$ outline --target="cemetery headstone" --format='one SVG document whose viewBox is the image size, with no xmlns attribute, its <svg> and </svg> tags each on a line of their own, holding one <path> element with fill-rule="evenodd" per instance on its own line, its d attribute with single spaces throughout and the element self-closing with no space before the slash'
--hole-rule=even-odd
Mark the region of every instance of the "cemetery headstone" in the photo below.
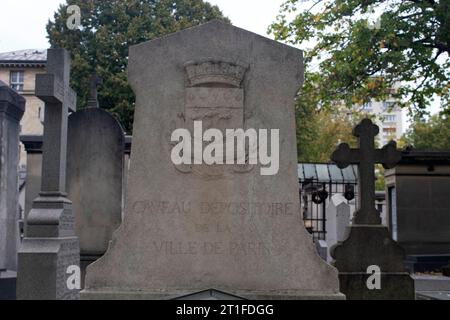
<svg viewBox="0 0 450 320">
<path fill-rule="evenodd" d="M 332 248 L 331 256 L 335 259 L 334 264 L 339 271 L 340 289 L 346 295 L 347 299 L 414 299 L 414 281 L 405 270 L 403 262 L 404 256 L 404 251 L 391 237 L 387 227 L 382 225 L 379 212 L 375 208 L 375 163 L 381 163 L 386 168 L 393 168 L 400 159 L 401 155 L 396 148 L 396 143 L 392 141 L 381 149 L 375 149 L 374 140 L 380 129 L 369 119 L 364 119 L 353 129 L 353 135 L 358 138 L 359 149 L 351 149 L 347 143 L 340 144 L 336 151 L 332 154 L 331 158 L 340 168 L 344 168 L 351 164 L 358 164 L 358 208 L 354 215 L 353 224 L 349 227 L 348 236 L 343 242 Z"/>
<path fill-rule="evenodd" d="M 62 49 L 49 49 L 47 53 L 47 73 L 36 75 L 36 96 L 45 102 L 45 114 L 41 188 L 40 196 L 35 199 L 26 221 L 27 226 L 25 235 L 18 256 L 18 270 L 17 299 L 77 299 L 80 295 L 74 278 L 75 288 L 68 285 L 71 276 L 76 275 L 76 271 L 68 272 L 79 265 L 79 243 L 74 231 L 74 218 L 72 212 L 72 203 L 66 196 L 65 190 L 66 178 L 66 153 L 68 112 L 75 109 L 76 101 L 76 93 L 69 87 L 70 73 L 70 58 L 68 52 Z"/>
<path fill-rule="evenodd" d="M 316 252 L 313 242 L 302 224 L 299 205 L 294 105 L 294 98 L 302 81 L 303 71 L 301 51 L 219 21 L 215 21 L 131 47 L 129 57 L 129 80 L 137 98 L 130 168 L 123 223 L 114 234 L 112 242 L 104 256 L 87 267 L 85 288 L 82 293 L 82 299 L 146 298 L 161 299 L 180 297 L 211 289 L 244 298 L 340 298 L 337 270 L 321 259 Z M 174 145 L 170 137 L 176 129 L 185 128 L 191 132 L 195 121 L 204 121 L 205 128 L 279 129 L 279 145 L 280 161 L 278 174 L 261 175 L 261 164 L 187 164 L 179 165 L 172 162 L 171 155 Z"/>
<path fill-rule="evenodd" d="M 25 99 L 1 80 L 0 83 L 0 286 L 1 290 L 0 295 L 3 299 L 14 299 L 15 295 L 17 262 L 17 252 L 20 239 L 18 222 L 20 213 L 18 204 L 19 200 L 18 170 L 19 160 L 19 142 L 20 122 L 25 110 Z"/>
<path fill-rule="evenodd" d="M 83 280 L 86 266 L 96 260 L 105 253 L 114 231 L 121 224 L 122 204 L 122 182 L 124 163 L 124 149 L 125 139 L 123 131 L 117 120 L 106 111 L 98 108 L 97 95 L 97 86 L 100 82 L 98 77 L 94 76 L 91 79 L 91 95 L 89 99 L 90 103 L 88 107 L 71 114 L 68 121 L 67 181 L 67 193 L 73 204 L 73 210 L 75 218 L 75 229 L 80 245 L 80 263 Z"/>
<path fill-rule="evenodd" d="M 345 233 L 350 223 L 350 206 L 347 201 L 342 194 L 336 194 L 331 197 L 329 204 L 326 209 L 326 242 L 329 249 L 338 243 L 344 241 L 346 235 Z M 331 261 L 331 257 L 328 250 L 327 261 Z"/>
<path fill-rule="evenodd" d="M 26 160 L 26 183 L 25 202 L 24 221 L 26 222 L 29 212 L 31 211 L 34 199 L 38 197 L 41 187 L 42 159 L 42 151 L 43 139 L 42 135 L 21 135 L 20 140 L 24 146 L 27 155 Z M 24 224 L 25 233 L 27 228 L 25 223 Z"/>
</svg>

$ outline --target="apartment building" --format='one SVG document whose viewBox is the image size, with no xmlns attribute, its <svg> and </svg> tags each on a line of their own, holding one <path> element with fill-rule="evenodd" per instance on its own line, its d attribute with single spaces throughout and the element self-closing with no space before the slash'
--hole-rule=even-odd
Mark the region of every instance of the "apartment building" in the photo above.
<svg viewBox="0 0 450 320">
<path fill-rule="evenodd" d="M 46 50 L 27 49 L 29 50 L 24 50 L 0 53 L 0 80 L 9 85 L 23 96 L 26 100 L 26 109 L 23 117 L 21 121 L 21 135 L 43 135 L 44 103 L 35 96 L 35 78 L 37 73 L 45 73 L 46 59 Z M 26 161 L 26 154 L 23 146 L 21 146 L 20 165 L 25 167 Z"/>
</svg>

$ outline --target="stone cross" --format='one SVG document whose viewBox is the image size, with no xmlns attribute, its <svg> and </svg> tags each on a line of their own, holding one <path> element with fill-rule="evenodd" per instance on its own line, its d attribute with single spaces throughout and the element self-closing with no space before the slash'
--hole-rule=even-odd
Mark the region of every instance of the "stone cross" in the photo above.
<svg viewBox="0 0 450 320">
<path fill-rule="evenodd" d="M 36 75 L 36 96 L 45 102 L 45 117 L 42 173 L 41 192 L 60 193 L 65 194 L 66 164 L 67 124 L 69 111 L 73 112 L 76 108 L 76 93 L 69 87 L 70 73 L 70 58 L 67 51 L 59 49 L 49 49 L 47 55 L 47 73 Z"/>
<path fill-rule="evenodd" d="M 381 224 L 381 219 L 375 207 L 375 178 L 374 167 L 376 163 L 380 163 L 387 169 L 395 166 L 401 158 L 401 152 L 396 149 L 396 143 L 391 141 L 381 149 L 375 149 L 374 138 L 379 132 L 378 126 L 374 125 L 371 120 L 366 118 L 361 121 L 353 130 L 353 135 L 358 138 L 359 149 L 351 149 L 347 143 L 341 143 L 331 156 L 332 161 L 336 163 L 339 168 L 344 168 L 351 164 L 358 164 L 358 190 L 359 194 L 358 201 L 358 209 L 353 220 L 355 224 Z"/>
<path fill-rule="evenodd" d="M 87 104 L 87 107 L 97 108 L 99 107 L 98 98 L 98 93 L 97 88 L 103 83 L 103 79 L 96 74 L 92 74 L 90 78 L 90 89 L 89 96 Z"/>
<path fill-rule="evenodd" d="M 45 102 L 45 114 L 41 185 L 41 191 L 38 197 L 33 201 L 33 205 L 27 217 L 25 234 L 18 256 L 17 298 L 38 300 L 53 299 L 77 299 L 79 295 L 78 285 L 68 286 L 69 272 L 76 272 L 80 259 L 78 239 L 75 234 L 74 227 L 74 218 L 72 210 L 72 203 L 66 196 L 66 169 L 68 113 L 75 110 L 76 100 L 76 93 L 69 87 L 70 73 L 70 58 L 68 52 L 62 49 L 49 49 L 47 53 L 47 73 L 36 75 L 36 96 Z"/>
</svg>

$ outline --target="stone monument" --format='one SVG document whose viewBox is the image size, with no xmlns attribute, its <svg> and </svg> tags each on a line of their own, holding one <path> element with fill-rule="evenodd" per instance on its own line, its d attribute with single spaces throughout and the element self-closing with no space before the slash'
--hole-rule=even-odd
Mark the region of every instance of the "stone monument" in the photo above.
<svg viewBox="0 0 450 320">
<path fill-rule="evenodd" d="M 335 245 L 336 243 L 344 241 L 346 235 L 345 233 L 350 223 L 350 212 L 351 208 L 347 201 L 342 194 L 334 194 L 331 198 L 326 209 L 326 243 L 328 248 L 327 253 L 328 251 L 327 261 L 331 261 L 331 257 L 329 251 L 329 249 Z"/>
<path fill-rule="evenodd" d="M 335 259 L 334 264 L 339 271 L 340 289 L 346 295 L 347 299 L 414 299 L 414 284 L 413 280 L 406 271 L 403 263 L 404 251 L 391 237 L 388 228 L 382 225 L 380 215 L 375 206 L 375 163 L 381 163 L 386 168 L 393 168 L 400 159 L 402 154 L 396 149 L 396 143 L 392 141 L 381 149 L 375 149 L 374 138 L 379 132 L 378 126 L 374 125 L 370 119 L 364 119 L 353 129 L 353 135 L 358 138 L 359 149 L 351 149 L 347 143 L 340 144 L 337 150 L 332 154 L 331 158 L 340 168 L 344 168 L 351 164 L 358 164 L 358 206 L 353 218 L 353 224 L 349 227 L 348 236 L 344 241 L 331 249 L 331 255 Z M 367 271 L 374 266 L 380 270 L 379 274 L 381 287 L 375 288 L 367 285 L 369 278 L 374 274 Z"/>
<path fill-rule="evenodd" d="M 68 121 L 67 179 L 67 191 L 69 199 L 73 202 L 73 210 L 75 218 L 75 229 L 80 245 L 80 264 L 83 281 L 86 266 L 96 260 L 105 253 L 113 232 L 121 224 L 122 204 L 122 183 L 124 164 L 124 149 L 125 139 L 123 130 L 117 120 L 106 111 L 98 108 L 97 93 L 97 87 L 101 82 L 99 77 L 95 75 L 91 76 L 90 96 L 88 102 L 88 107 L 71 114 Z"/>
<path fill-rule="evenodd" d="M 311 238 L 304 228 L 299 206 L 294 105 L 294 98 L 302 82 L 303 68 L 301 51 L 219 21 L 215 21 L 131 47 L 129 57 L 129 80 L 137 98 L 131 159 L 126 195 L 124 221 L 116 232 L 105 255 L 87 267 L 85 289 L 82 293 L 82 299 L 102 299 L 134 298 L 167 299 L 183 297 L 207 290 L 214 290 L 238 297 L 255 299 L 340 298 L 337 270 L 321 259 L 316 252 Z M 234 128 L 279 129 L 280 164 L 277 175 L 260 175 L 261 164 L 211 164 L 175 165 L 171 159 L 172 148 L 171 135 L 178 128 L 192 129 L 193 121 L 202 121 L 205 128 L 230 129 Z"/>
<path fill-rule="evenodd" d="M 70 73 L 70 58 L 68 52 L 62 49 L 49 49 L 47 53 L 47 73 L 36 75 L 36 96 L 45 102 L 45 118 L 41 186 L 39 197 L 34 200 L 32 208 L 28 215 L 26 232 L 18 256 L 18 272 L 17 299 L 75 299 L 79 297 L 79 291 L 71 288 L 67 285 L 70 267 L 79 265 L 79 243 L 74 231 L 74 218 L 72 212 L 72 203 L 66 196 L 65 189 L 66 185 L 66 153 L 68 112 L 75 109 L 76 103 L 76 93 L 69 87 Z"/>
<path fill-rule="evenodd" d="M 0 172 L 0 289 L 0 299 L 15 299 L 16 276 L 17 264 L 17 251 L 19 243 L 19 208 L 18 204 L 19 196 L 18 174 L 19 154 L 19 140 L 20 122 L 25 110 L 25 99 L 1 80 L 0 83 Z"/>
</svg>

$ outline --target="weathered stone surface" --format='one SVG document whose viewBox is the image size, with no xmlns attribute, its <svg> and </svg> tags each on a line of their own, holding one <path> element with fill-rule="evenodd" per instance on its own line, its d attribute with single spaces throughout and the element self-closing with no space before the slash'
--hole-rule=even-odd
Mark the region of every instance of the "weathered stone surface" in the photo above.
<svg viewBox="0 0 450 320">
<path fill-rule="evenodd" d="M 62 49 L 49 49 L 47 55 L 47 74 L 36 76 L 36 95 L 45 102 L 45 118 L 41 186 L 39 197 L 35 199 L 26 221 L 26 232 L 18 256 L 18 266 L 17 299 L 77 299 L 80 291 L 67 287 L 67 281 L 70 275 L 67 273 L 69 266 L 79 266 L 79 243 L 74 231 L 74 218 L 72 212 L 72 203 L 66 196 L 65 190 L 66 176 L 67 126 L 68 110 L 74 108 L 76 96 L 69 86 L 70 60 L 68 52 Z"/>
<path fill-rule="evenodd" d="M 331 157 L 342 169 L 352 163 L 358 164 L 358 170 L 359 206 L 354 218 L 353 223 L 348 229 L 346 239 L 342 242 L 331 248 L 331 256 L 335 259 L 333 263 L 339 271 L 340 289 L 348 299 L 414 299 L 414 281 L 406 271 L 403 263 L 404 257 L 404 250 L 392 239 L 387 227 L 380 224 L 381 220 L 375 206 L 375 190 L 374 163 L 382 163 L 385 168 L 392 168 L 400 159 L 400 152 L 396 150 L 394 141 L 390 143 L 381 149 L 374 149 L 374 139 L 378 132 L 378 127 L 368 119 L 364 119 L 353 129 L 353 134 L 358 137 L 359 149 L 350 149 L 347 144 L 340 144 Z M 368 267 L 377 266 L 380 270 L 381 288 L 377 289 L 368 289 L 367 280 L 373 273 L 368 273 Z"/>
<path fill-rule="evenodd" d="M 337 271 L 318 256 L 311 239 L 303 226 L 299 208 L 294 106 L 294 97 L 301 83 L 303 68 L 301 51 L 278 43 L 224 23 L 216 21 L 135 46 L 130 48 L 129 79 L 137 97 L 130 169 L 123 224 L 115 233 L 111 244 L 105 255 L 87 268 L 86 285 L 82 298 L 173 298 L 208 289 L 215 289 L 246 298 L 343 298 L 339 293 Z M 276 176 L 261 176 L 258 166 L 241 168 L 232 165 L 211 168 L 206 165 L 177 168 L 171 161 L 171 133 L 178 128 L 190 128 L 194 119 L 205 119 L 207 125 L 218 128 L 239 126 L 258 129 L 280 129 L 280 170 Z M 190 111 L 185 98 L 194 91 L 201 91 L 209 98 L 242 92 L 241 98 L 232 105 L 229 100 L 199 107 Z M 215 108 L 214 112 L 202 113 L 208 108 Z M 196 73 L 190 69 L 195 64 Z"/>
<path fill-rule="evenodd" d="M 25 99 L 3 82 L 0 80 L 0 269 L 12 270 L 17 271 L 17 251 L 19 239 L 18 227 L 19 213 L 18 200 L 19 196 L 18 183 L 19 145 L 19 135 L 20 127 L 19 123 L 25 110 Z"/>
<path fill-rule="evenodd" d="M 26 178 L 25 209 L 24 216 L 24 221 L 26 222 L 28 215 L 32 208 L 33 202 L 39 195 L 41 184 L 42 162 L 42 151 L 43 137 L 40 135 L 21 135 L 20 140 L 23 144 L 25 148 L 27 156 L 27 160 L 26 167 L 27 171 Z M 24 234 L 27 228 L 25 223 L 24 227 L 25 229 Z"/>
<path fill-rule="evenodd" d="M 386 192 L 388 196 L 389 218 L 389 225 L 398 242 L 405 250 L 407 255 L 423 255 L 427 256 L 436 255 L 439 260 L 439 255 L 450 255 L 450 151 L 423 151 L 411 149 L 402 152 L 402 158 L 398 166 L 385 172 Z"/>
<path fill-rule="evenodd" d="M 347 201 L 342 194 L 334 194 L 326 209 L 326 239 L 327 247 L 329 248 L 333 247 L 336 243 L 341 242 L 345 240 L 347 227 L 350 225 L 350 206 Z M 328 253 L 327 261 L 331 261 L 331 257 L 328 249 L 327 251 Z"/>
<path fill-rule="evenodd" d="M 106 251 L 113 232 L 121 224 L 122 204 L 122 188 L 124 149 L 125 140 L 123 131 L 117 120 L 106 111 L 98 108 L 86 108 L 69 115 L 68 135 L 67 170 L 67 187 L 68 197 L 72 200 L 75 219 L 75 230 L 80 242 L 81 264 L 83 275 L 86 265 L 94 261 Z"/>
</svg>

